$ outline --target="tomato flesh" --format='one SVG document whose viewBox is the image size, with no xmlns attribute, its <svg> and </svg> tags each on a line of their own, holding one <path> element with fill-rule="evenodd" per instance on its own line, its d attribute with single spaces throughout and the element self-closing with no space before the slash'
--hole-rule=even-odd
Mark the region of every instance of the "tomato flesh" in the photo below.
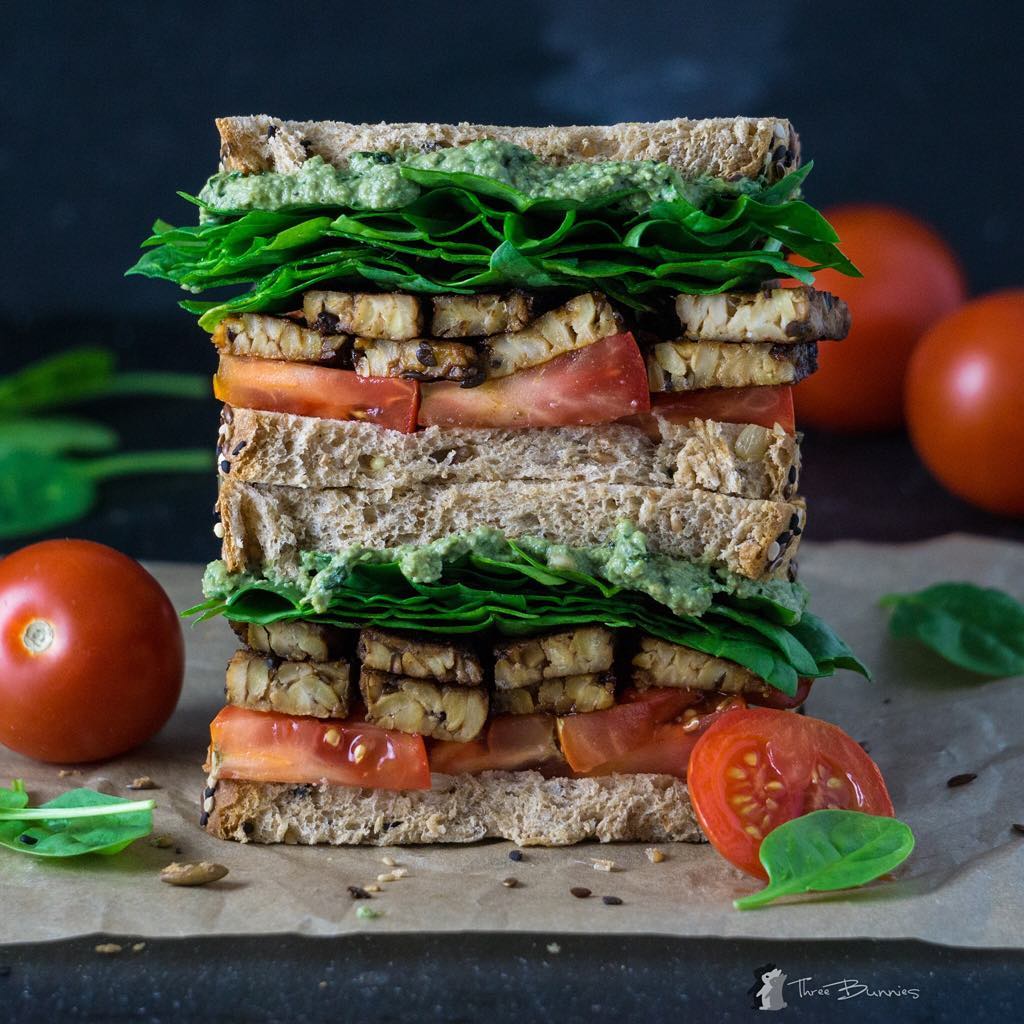
<svg viewBox="0 0 1024 1024">
<path fill-rule="evenodd" d="M 215 397 L 226 404 L 240 407 L 329 419 L 366 421 L 406 433 L 415 431 L 419 397 L 419 382 L 396 378 L 364 378 L 351 371 L 293 362 L 222 355 L 214 382 Z"/>
<path fill-rule="evenodd" d="M 335 721 L 226 706 L 211 723 L 211 750 L 217 754 L 219 777 L 279 783 L 323 783 L 388 790 L 421 790 L 430 788 L 430 773 L 424 741 L 421 736 L 383 729 L 361 721 Z"/>
<path fill-rule="evenodd" d="M 812 718 L 770 708 L 749 708 L 729 713 L 711 725 L 695 746 L 690 759 L 689 792 L 698 821 L 714 848 L 738 868 L 758 878 L 768 878 L 758 856 L 762 839 L 779 824 L 815 810 L 830 808 L 848 809 L 892 817 L 894 808 L 879 769 L 862 748 L 837 726 Z"/>
<path fill-rule="evenodd" d="M 631 333 L 609 336 L 587 347 L 560 355 L 545 363 L 491 380 L 470 389 L 449 381 L 423 385 L 419 419 L 420 426 L 483 428 L 519 428 L 601 424 L 651 409 L 645 362 Z"/>
<path fill-rule="evenodd" d="M 535 768 L 550 768 L 564 765 L 564 759 L 558 747 L 554 717 L 545 714 L 495 716 L 490 722 L 484 737 L 469 742 L 435 741 L 430 745 L 429 756 L 431 770 L 446 774 L 475 773 L 491 770 L 514 771 Z"/>
<path fill-rule="evenodd" d="M 79 540 L 51 540 L 25 547 L 0 559 L 0 743 L 26 756 L 53 763 L 79 763 L 105 759 L 128 751 L 153 736 L 171 716 L 180 694 L 184 673 L 184 643 L 178 615 L 158 582 L 136 561 L 105 545 Z"/>
<path fill-rule="evenodd" d="M 795 421 L 792 388 L 788 386 L 760 386 L 741 388 L 715 388 L 675 393 L 657 393 L 651 396 L 650 412 L 627 417 L 621 422 L 640 427 L 656 442 L 661 438 L 657 417 L 663 418 L 672 424 L 685 426 L 695 419 L 744 424 L 752 423 L 771 429 L 777 423 L 789 434 L 795 434 Z"/>
</svg>

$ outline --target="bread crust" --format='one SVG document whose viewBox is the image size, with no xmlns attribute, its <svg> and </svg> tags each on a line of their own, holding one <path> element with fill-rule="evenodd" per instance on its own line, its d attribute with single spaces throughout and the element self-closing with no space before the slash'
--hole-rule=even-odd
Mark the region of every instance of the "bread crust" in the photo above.
<svg viewBox="0 0 1024 1024">
<path fill-rule="evenodd" d="M 224 171 L 293 173 L 314 154 L 337 167 L 346 164 L 352 153 L 374 151 L 393 153 L 463 145 L 484 138 L 511 142 L 530 150 L 542 160 L 556 165 L 575 162 L 652 160 L 670 164 L 685 178 L 711 176 L 726 179 L 749 178 L 776 181 L 800 165 L 800 140 L 787 119 L 739 117 L 696 120 L 678 118 L 646 123 L 634 122 L 603 126 L 520 127 L 470 124 L 408 123 L 353 124 L 334 121 L 286 121 L 263 114 L 218 118 L 215 122 L 221 138 L 220 165 Z"/>
<path fill-rule="evenodd" d="M 222 477 L 218 506 L 224 532 L 222 556 L 230 571 L 258 571 L 269 564 L 286 576 L 297 571 L 299 553 L 304 550 L 333 552 L 355 545 L 378 548 L 425 542 L 485 525 L 502 530 L 509 536 L 537 535 L 577 547 L 603 544 L 621 519 L 632 520 L 645 532 L 652 551 L 705 564 L 721 566 L 752 579 L 784 572 L 799 543 L 790 523 L 802 520 L 802 508 L 793 503 L 760 501 L 673 487 L 656 488 L 627 485 L 594 485 L 567 487 L 562 483 L 514 481 L 425 486 L 387 493 L 350 489 L 313 489 L 244 483 L 229 476 Z"/>
<path fill-rule="evenodd" d="M 217 782 L 205 826 L 210 835 L 239 842 L 387 846 L 415 844 L 467 843 L 496 838 L 511 840 L 521 846 L 565 846 L 584 841 L 703 842 L 684 782 L 666 775 L 620 775 L 586 779 L 546 778 L 534 771 L 515 772 L 485 772 L 479 775 L 434 776 L 432 790 L 396 792 L 323 785 L 300 785 L 227 780 Z"/>
</svg>

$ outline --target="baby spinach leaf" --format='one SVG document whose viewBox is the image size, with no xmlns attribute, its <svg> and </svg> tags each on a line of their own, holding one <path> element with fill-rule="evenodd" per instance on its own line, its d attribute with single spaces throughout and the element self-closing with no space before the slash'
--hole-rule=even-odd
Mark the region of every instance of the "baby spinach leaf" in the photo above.
<svg viewBox="0 0 1024 1024">
<path fill-rule="evenodd" d="M 874 880 L 893 870 L 909 856 L 914 847 L 914 838 L 909 826 L 894 818 L 870 815 L 855 811 L 831 809 L 816 811 L 783 823 L 767 835 L 761 844 L 759 857 L 771 880 L 762 890 L 734 901 L 736 909 L 745 910 L 763 906 L 784 896 L 808 892 L 822 892 L 853 888 Z"/>
<path fill-rule="evenodd" d="M 1024 605 L 1004 592 L 967 583 L 950 582 L 937 584 L 915 593 L 887 595 L 880 600 L 882 605 L 893 609 L 890 630 L 894 637 L 909 637 L 917 640 L 954 664 L 980 674 L 993 677 L 1007 677 L 1024 674 Z"/>
<path fill-rule="evenodd" d="M 152 800 L 131 801 L 83 788 L 70 791 L 36 808 L 28 808 L 23 783 L 17 779 L 9 790 L 0 789 L 0 845 L 15 851 L 44 857 L 61 858 L 91 853 L 110 855 L 118 853 L 132 842 L 152 832 Z"/>
<path fill-rule="evenodd" d="M 72 452 L 103 452 L 112 450 L 118 446 L 118 436 L 114 431 L 104 425 L 87 420 L 69 417 L 21 417 L 13 419 L 0 419 L 0 449 L 26 449 L 52 454 Z"/>
</svg>

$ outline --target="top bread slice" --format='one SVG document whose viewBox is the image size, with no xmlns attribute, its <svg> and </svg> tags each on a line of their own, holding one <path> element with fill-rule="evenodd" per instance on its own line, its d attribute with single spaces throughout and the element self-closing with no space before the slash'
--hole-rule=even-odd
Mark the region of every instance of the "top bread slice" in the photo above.
<svg viewBox="0 0 1024 1024">
<path fill-rule="evenodd" d="M 404 152 L 463 146 L 483 138 L 513 143 L 533 152 L 542 161 L 556 165 L 598 161 L 659 161 L 674 167 L 684 178 L 761 179 L 773 183 L 800 165 L 799 139 L 788 120 L 770 117 L 758 118 L 743 117 L 694 120 L 679 118 L 647 123 L 635 122 L 604 126 L 521 127 L 471 124 L 404 123 L 354 124 L 332 121 L 310 122 L 286 121 L 266 115 L 220 117 L 216 122 L 221 139 L 221 169 L 249 174 L 265 172 L 293 173 L 314 154 L 334 166 L 344 166 L 354 152 Z"/>
</svg>

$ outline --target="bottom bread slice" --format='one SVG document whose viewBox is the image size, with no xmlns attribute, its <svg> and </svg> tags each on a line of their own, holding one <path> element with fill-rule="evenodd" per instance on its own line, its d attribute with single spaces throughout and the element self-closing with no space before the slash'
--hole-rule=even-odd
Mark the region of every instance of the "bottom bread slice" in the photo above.
<svg viewBox="0 0 1024 1024">
<path fill-rule="evenodd" d="M 302 785 L 220 779 L 208 803 L 207 831 L 216 837 L 244 842 L 381 846 L 471 842 L 495 838 L 507 839 L 523 846 L 562 846 L 584 841 L 703 842 L 684 783 L 668 775 L 634 774 L 582 779 L 546 778 L 534 771 L 492 772 L 475 775 L 435 776 L 430 790 L 396 792 L 325 785 Z"/>
</svg>

